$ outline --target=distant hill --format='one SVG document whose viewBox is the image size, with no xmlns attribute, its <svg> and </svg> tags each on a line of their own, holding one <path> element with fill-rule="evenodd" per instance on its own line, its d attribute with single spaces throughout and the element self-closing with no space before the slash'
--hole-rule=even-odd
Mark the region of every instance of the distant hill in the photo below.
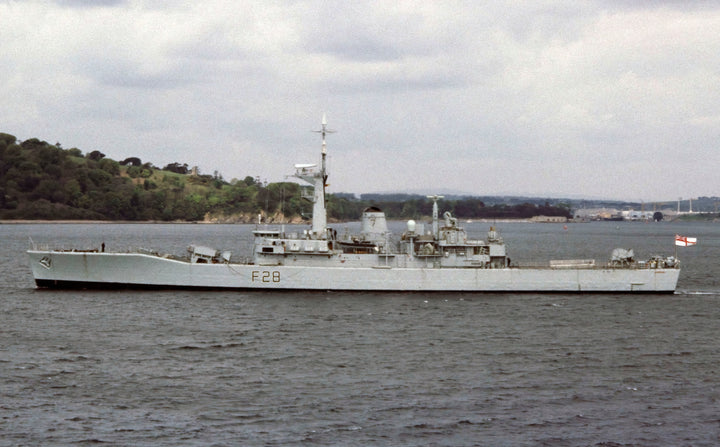
<svg viewBox="0 0 720 447">
<path fill-rule="evenodd" d="M 0 133 L 0 219 L 57 219 L 197 221 L 205 219 L 208 213 L 216 212 L 248 217 L 280 208 L 290 215 L 300 215 L 303 209 L 299 193 L 299 185 L 292 183 L 261 185 L 251 177 L 230 183 L 218 176 L 192 174 L 186 164 L 172 163 L 161 169 L 134 156 L 118 163 L 96 150 L 84 155 L 78 148 L 66 149 L 34 138 L 20 142 L 12 135 Z M 282 207 L 277 207 L 283 193 L 286 200 Z"/>
<path fill-rule="evenodd" d="M 229 182 L 220 175 L 200 175 L 179 161 L 160 168 L 137 157 L 117 161 L 96 150 L 84 154 L 79 148 L 63 149 L 60 143 L 52 144 L 34 138 L 19 142 L 12 134 L 0 133 L 0 219 L 98 220 L 151 221 L 212 221 L 243 222 L 254 221 L 259 214 L 267 221 L 300 222 L 313 208 L 302 196 L 300 184 L 289 182 L 263 184 L 251 176 Z M 440 201 L 440 208 L 462 218 L 528 218 L 538 215 L 571 217 L 571 204 L 567 201 L 526 198 L 483 198 L 449 195 Z M 362 194 L 359 199 L 353 194 L 340 193 L 327 195 L 328 218 L 336 220 L 357 220 L 364 209 L 371 205 L 381 207 L 390 219 L 420 218 L 432 214 L 432 204 L 425 196 L 402 194 Z"/>
</svg>

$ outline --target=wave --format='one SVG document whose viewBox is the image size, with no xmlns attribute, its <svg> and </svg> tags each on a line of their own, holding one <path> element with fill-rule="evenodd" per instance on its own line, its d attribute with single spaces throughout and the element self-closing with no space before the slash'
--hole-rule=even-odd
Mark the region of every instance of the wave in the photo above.
<svg viewBox="0 0 720 447">
<path fill-rule="evenodd" d="M 699 296 L 697 295 L 708 296 L 716 295 L 720 296 L 720 290 L 714 291 L 709 291 L 701 290 L 703 291 L 683 290 L 677 290 L 674 295 L 684 295 Z"/>
</svg>

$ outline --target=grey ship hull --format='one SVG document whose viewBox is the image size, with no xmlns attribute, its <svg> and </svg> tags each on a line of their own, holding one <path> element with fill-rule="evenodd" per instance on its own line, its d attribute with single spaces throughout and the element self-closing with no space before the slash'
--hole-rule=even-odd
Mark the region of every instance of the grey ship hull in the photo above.
<svg viewBox="0 0 720 447">
<path fill-rule="evenodd" d="M 618 267 L 566 268 L 524 268 L 512 267 L 493 269 L 466 268 L 392 267 L 380 264 L 373 266 L 322 265 L 308 266 L 278 265 L 269 266 L 231 263 L 202 264 L 145 253 L 110 253 L 30 250 L 27 255 L 38 287 L 107 288 L 176 288 L 272 290 L 403 291 L 490 292 L 593 292 L 674 293 L 680 270 L 676 268 L 630 268 Z"/>
</svg>

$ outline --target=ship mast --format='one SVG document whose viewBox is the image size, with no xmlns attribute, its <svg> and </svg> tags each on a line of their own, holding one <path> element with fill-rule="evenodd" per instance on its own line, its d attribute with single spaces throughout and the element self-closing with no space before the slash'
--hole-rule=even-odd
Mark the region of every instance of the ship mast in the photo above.
<svg viewBox="0 0 720 447">
<path fill-rule="evenodd" d="M 327 123 L 326 116 L 323 114 L 321 130 L 313 131 L 322 135 L 322 146 L 320 170 L 316 169 L 318 165 L 296 165 L 296 170 L 295 177 L 299 178 L 313 185 L 313 212 L 311 236 L 315 239 L 327 239 L 327 217 L 325 203 L 325 193 L 326 181 L 328 177 L 326 166 L 327 147 L 326 146 L 326 134 L 336 132 L 327 128 Z"/>
<path fill-rule="evenodd" d="M 439 199 L 443 199 L 445 197 L 440 195 L 434 195 L 430 196 L 426 196 L 433 201 L 432 218 L 432 230 L 433 236 L 436 240 L 439 239 L 439 218 L 438 205 L 437 203 Z"/>
</svg>

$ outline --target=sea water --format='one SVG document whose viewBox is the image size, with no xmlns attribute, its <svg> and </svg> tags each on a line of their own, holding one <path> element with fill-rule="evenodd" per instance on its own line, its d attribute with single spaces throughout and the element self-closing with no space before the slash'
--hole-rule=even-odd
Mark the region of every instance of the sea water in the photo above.
<svg viewBox="0 0 720 447">
<path fill-rule="evenodd" d="M 698 237 L 698 246 L 676 249 L 683 266 L 676 295 L 404 293 L 112 291 L 59 291 L 35 289 L 25 252 L 31 241 L 61 246 L 115 250 L 143 247 L 182 255 L 191 243 L 232 250 L 236 256 L 249 255 L 252 225 L 117 224 L 0 224 L 0 289 L 0 445 L 279 446 L 310 445 L 472 446 L 601 446 L 716 445 L 720 443 L 720 354 L 718 347 L 720 320 L 720 224 L 599 222 L 582 224 L 496 223 L 514 262 L 586 258 L 605 263 L 614 247 L 633 248 L 639 260 L 654 254 L 675 255 L 674 234 Z M 463 223 L 473 238 L 483 238 L 491 223 Z M 403 223 L 391 224 L 401 232 Z"/>
</svg>

